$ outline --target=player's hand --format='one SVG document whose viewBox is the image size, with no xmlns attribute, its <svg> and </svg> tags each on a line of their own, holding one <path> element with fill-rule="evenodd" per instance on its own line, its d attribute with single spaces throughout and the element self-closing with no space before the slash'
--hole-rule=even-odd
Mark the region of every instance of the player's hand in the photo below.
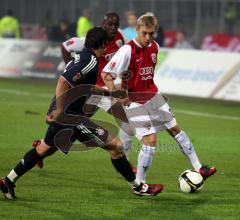
<svg viewBox="0 0 240 220">
<path fill-rule="evenodd" d="M 127 90 L 123 89 L 117 89 L 119 90 L 112 91 L 111 94 L 112 97 L 117 98 L 119 103 L 125 106 L 127 106 L 131 103 L 130 102 L 128 95 Z"/>
<path fill-rule="evenodd" d="M 128 97 L 127 91 L 124 89 L 119 89 L 111 92 L 111 96 L 118 99 L 124 99 Z"/>
<path fill-rule="evenodd" d="M 127 97 L 122 99 L 118 99 L 118 102 L 125 106 L 129 106 L 131 102 L 130 101 L 129 97 L 127 95 Z"/>
</svg>

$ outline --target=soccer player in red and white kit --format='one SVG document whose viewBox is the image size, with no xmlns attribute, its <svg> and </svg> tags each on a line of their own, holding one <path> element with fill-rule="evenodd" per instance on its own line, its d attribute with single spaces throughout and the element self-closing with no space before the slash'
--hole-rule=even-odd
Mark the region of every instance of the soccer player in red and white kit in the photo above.
<svg viewBox="0 0 240 220">
<path fill-rule="evenodd" d="M 139 18 L 137 22 L 137 37 L 120 48 L 110 61 L 104 68 L 102 74 L 105 83 L 109 90 L 116 90 L 114 79 L 119 76 L 122 77 L 129 94 L 129 98 L 121 101 L 126 105 L 126 111 L 131 128 L 135 133 L 137 137 L 143 141 L 143 145 L 138 157 L 137 178 L 142 182 L 146 182 L 146 173 L 152 162 L 152 158 L 156 150 L 156 145 L 157 139 L 156 134 L 161 128 L 160 123 L 156 125 L 153 121 L 165 114 L 164 113 L 172 115 L 172 120 L 167 120 L 164 125 L 165 129 L 174 137 L 184 155 L 188 158 L 196 171 L 200 172 L 204 179 L 212 175 L 216 172 L 216 168 L 207 166 L 200 163 L 191 141 L 184 131 L 182 131 L 178 125 L 174 116 L 171 112 L 169 105 L 167 103 L 160 105 L 159 102 L 161 102 L 158 95 L 158 90 L 154 82 L 154 71 L 157 60 L 157 56 L 159 48 L 158 44 L 154 40 L 154 35 L 157 29 L 157 19 L 153 14 L 147 13 Z M 123 125 L 120 140 L 124 142 L 129 139 L 129 135 L 126 132 L 124 138 L 124 126 L 129 127 L 125 122 Z M 134 115 L 134 112 L 140 112 L 141 115 Z M 138 124 L 136 127 L 137 122 L 142 123 L 142 127 Z M 144 124 L 144 120 L 149 123 Z"/>
</svg>

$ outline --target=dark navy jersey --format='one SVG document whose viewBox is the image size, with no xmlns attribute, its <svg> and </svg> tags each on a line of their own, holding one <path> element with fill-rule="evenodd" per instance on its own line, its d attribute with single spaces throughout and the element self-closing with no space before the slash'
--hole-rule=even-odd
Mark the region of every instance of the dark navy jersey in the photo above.
<svg viewBox="0 0 240 220">
<path fill-rule="evenodd" d="M 79 86 L 79 90 L 82 87 L 78 85 L 88 84 L 95 85 L 97 80 L 98 70 L 98 61 L 96 56 L 93 51 L 86 49 L 83 50 L 83 51 L 76 54 L 73 59 L 69 62 L 65 68 L 64 72 L 62 75 L 68 83 L 71 88 L 75 88 L 75 87 Z M 84 114 L 83 111 L 83 107 L 88 97 L 86 96 L 82 96 L 74 101 L 74 102 L 65 109 L 65 112 L 69 114 Z M 48 112 L 49 115 L 55 108 L 56 110 L 56 98 L 54 97 L 51 103 Z"/>
</svg>

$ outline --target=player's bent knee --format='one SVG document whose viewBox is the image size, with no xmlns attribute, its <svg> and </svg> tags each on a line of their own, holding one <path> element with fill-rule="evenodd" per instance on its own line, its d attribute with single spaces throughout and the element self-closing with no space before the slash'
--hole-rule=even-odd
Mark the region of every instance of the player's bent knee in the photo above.
<svg viewBox="0 0 240 220">
<path fill-rule="evenodd" d="M 44 141 L 42 141 L 41 144 L 36 147 L 36 150 L 39 155 L 43 157 L 49 156 L 50 155 L 54 153 L 57 149 L 54 148 L 47 145 L 47 143 L 46 145 Z"/>
<path fill-rule="evenodd" d="M 142 138 L 144 139 L 142 139 L 144 144 L 150 146 L 156 146 L 157 140 L 156 134 L 149 134 L 151 135 L 147 135 Z"/>
<path fill-rule="evenodd" d="M 114 159 L 116 159 L 124 155 L 124 151 L 122 142 L 116 137 L 114 138 L 110 138 L 110 140 L 109 140 L 107 145 L 102 148 L 106 150 L 112 155 L 110 156 Z"/>
</svg>

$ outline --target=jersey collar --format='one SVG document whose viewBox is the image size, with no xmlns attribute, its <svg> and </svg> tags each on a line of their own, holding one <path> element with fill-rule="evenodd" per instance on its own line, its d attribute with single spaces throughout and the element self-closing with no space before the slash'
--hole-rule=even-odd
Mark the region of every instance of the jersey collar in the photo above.
<svg viewBox="0 0 240 220">
<path fill-rule="evenodd" d="M 138 47 L 143 48 L 136 40 L 136 38 L 134 38 L 133 41 Z M 151 47 L 151 43 L 152 44 L 151 42 L 147 47 Z"/>
<path fill-rule="evenodd" d="M 95 53 L 92 49 L 87 49 L 89 48 L 84 47 L 83 51 L 86 51 L 90 53 L 96 57 L 97 58 L 96 54 Z"/>
</svg>

